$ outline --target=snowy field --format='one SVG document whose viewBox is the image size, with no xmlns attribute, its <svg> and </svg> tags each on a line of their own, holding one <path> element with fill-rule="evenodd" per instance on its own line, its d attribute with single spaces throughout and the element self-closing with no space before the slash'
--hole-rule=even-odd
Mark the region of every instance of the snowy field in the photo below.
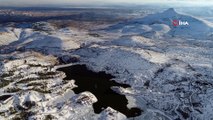
<svg viewBox="0 0 213 120">
<path fill-rule="evenodd" d="M 32 23 L 27 22 L 9 23 L 5 23 L 0 26 L 0 120 L 7 120 L 11 119 L 18 120 L 26 119 L 33 120 L 122 120 L 130 119 L 139 120 L 213 120 L 213 114 L 213 23 L 204 19 L 179 12 L 174 9 L 169 9 L 159 12 L 149 10 L 145 11 L 129 12 L 128 16 L 117 19 L 116 14 L 111 22 L 107 21 L 109 12 L 104 15 L 105 20 L 101 20 L 94 14 L 92 14 L 97 20 L 92 21 L 86 20 L 91 14 L 87 15 L 82 13 L 82 18 L 86 19 L 78 22 L 66 20 L 62 21 L 54 20 L 37 21 Z M 83 92 L 77 95 L 71 90 L 76 87 L 75 80 L 64 80 L 66 74 L 56 69 L 78 64 L 85 64 L 91 70 L 95 72 L 103 71 L 114 76 L 113 80 L 119 83 L 128 84 L 131 88 L 115 87 L 111 89 L 120 94 L 125 95 L 128 101 L 127 108 L 136 107 L 142 109 L 142 115 L 128 118 L 125 115 L 110 107 L 106 108 L 99 114 L 94 113 L 92 104 L 98 101 L 95 95 L 88 91 Z M 189 22 L 189 26 L 180 26 L 174 27 L 170 21 L 174 19 L 182 19 Z M 66 27 L 63 23 L 70 23 Z"/>
</svg>

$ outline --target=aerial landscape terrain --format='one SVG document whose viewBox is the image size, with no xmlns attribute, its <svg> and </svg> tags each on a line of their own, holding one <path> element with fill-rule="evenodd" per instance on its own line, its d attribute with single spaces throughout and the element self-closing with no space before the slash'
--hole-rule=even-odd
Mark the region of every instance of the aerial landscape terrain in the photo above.
<svg viewBox="0 0 213 120">
<path fill-rule="evenodd" d="M 213 6 L 201 7 L 177 6 L 176 7 L 157 5 L 132 5 L 130 6 L 84 7 L 8 7 L 6 6 L 0 7 L 0 120 L 213 120 Z"/>
</svg>

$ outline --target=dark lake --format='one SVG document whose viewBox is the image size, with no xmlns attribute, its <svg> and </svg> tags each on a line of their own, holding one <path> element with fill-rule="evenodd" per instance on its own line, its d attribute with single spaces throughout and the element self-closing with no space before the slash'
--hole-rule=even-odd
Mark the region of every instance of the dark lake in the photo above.
<svg viewBox="0 0 213 120">
<path fill-rule="evenodd" d="M 142 110 L 138 108 L 132 108 L 130 109 L 127 107 L 128 101 L 124 94 L 122 95 L 116 92 L 111 89 L 112 86 L 117 86 L 126 88 L 130 87 L 130 85 L 117 83 L 113 80 L 110 80 L 115 77 L 113 76 L 104 72 L 94 72 L 90 70 L 85 66 L 87 65 L 75 65 L 71 66 L 58 69 L 59 71 L 63 71 L 66 75 L 66 79 L 65 77 L 64 80 L 69 80 L 74 79 L 75 83 L 78 87 L 73 89 L 73 91 L 77 94 L 78 94 L 85 91 L 89 91 L 95 95 L 98 100 L 99 101 L 93 104 L 94 112 L 98 114 L 102 112 L 105 108 L 110 107 L 124 114 L 129 118 L 130 117 L 135 117 L 141 115 Z"/>
</svg>

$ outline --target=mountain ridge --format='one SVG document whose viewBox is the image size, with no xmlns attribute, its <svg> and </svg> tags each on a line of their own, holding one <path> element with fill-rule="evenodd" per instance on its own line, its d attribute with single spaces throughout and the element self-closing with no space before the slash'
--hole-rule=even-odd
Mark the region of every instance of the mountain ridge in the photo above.
<svg viewBox="0 0 213 120">
<path fill-rule="evenodd" d="M 106 30 L 110 31 L 112 30 L 121 29 L 123 32 L 124 28 L 128 28 L 129 29 L 125 29 L 125 33 L 129 34 L 130 33 L 135 33 L 143 35 L 147 37 L 151 37 L 156 36 L 159 38 L 165 35 L 168 36 L 168 35 L 172 37 L 180 37 L 196 39 L 212 39 L 213 27 L 210 22 L 194 17 L 177 12 L 174 8 L 170 8 L 165 11 L 152 14 L 150 14 L 142 18 L 140 18 L 134 19 L 124 23 L 119 23 L 108 28 Z M 190 25 L 180 25 L 174 26 L 173 23 L 174 20 L 182 22 L 186 22 Z M 149 30 L 143 28 L 144 26 L 152 28 Z M 162 28 L 162 30 L 157 29 L 154 29 L 157 25 L 158 27 L 156 28 L 163 27 Z M 166 33 L 159 32 L 159 31 L 163 31 L 161 30 L 167 31 Z M 160 36 L 156 34 L 155 34 L 156 32 L 161 35 Z M 166 26 L 164 27 L 161 26 Z M 146 35 L 149 34 L 148 36 Z"/>
</svg>

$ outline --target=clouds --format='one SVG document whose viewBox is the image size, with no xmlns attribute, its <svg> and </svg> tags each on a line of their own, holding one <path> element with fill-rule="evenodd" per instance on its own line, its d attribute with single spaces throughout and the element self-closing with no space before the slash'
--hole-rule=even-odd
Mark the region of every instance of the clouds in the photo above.
<svg viewBox="0 0 213 120">
<path fill-rule="evenodd" d="M 27 5 L 25 6 L 30 5 L 45 5 L 43 4 L 47 5 L 50 4 L 50 5 L 54 4 L 58 5 L 56 4 L 71 4 L 77 0 L 0 0 L 0 6 L 23 6 Z"/>
<path fill-rule="evenodd" d="M 213 6 L 213 0 L 106 0 L 108 1 L 100 0 L 0 0 L 0 6 L 31 6 L 48 5 L 68 5 L 79 4 L 77 5 L 84 4 L 98 4 L 117 3 L 117 4 L 122 3 L 132 3 L 136 4 L 143 3 L 180 3 L 185 4 L 183 3 L 198 4 L 212 4 Z"/>
<path fill-rule="evenodd" d="M 213 0 L 167 0 L 168 2 L 180 4 L 185 5 L 192 5 L 190 6 L 194 5 L 199 6 L 206 5 L 210 6 L 208 5 L 213 5 Z"/>
</svg>

